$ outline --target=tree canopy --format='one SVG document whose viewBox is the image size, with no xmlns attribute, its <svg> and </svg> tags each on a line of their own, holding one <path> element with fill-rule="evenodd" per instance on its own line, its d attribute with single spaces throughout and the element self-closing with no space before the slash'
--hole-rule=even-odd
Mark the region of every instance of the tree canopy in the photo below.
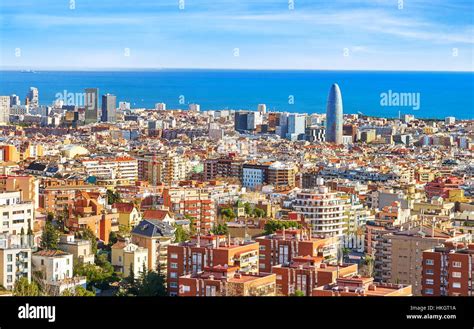
<svg viewBox="0 0 474 329">
<path fill-rule="evenodd" d="M 15 281 L 13 291 L 13 295 L 16 296 L 40 296 L 41 292 L 40 288 L 37 283 L 33 282 L 28 282 L 28 280 L 26 277 L 22 277 Z"/>
<path fill-rule="evenodd" d="M 46 223 L 42 233 L 40 246 L 42 249 L 53 250 L 57 249 L 60 236 L 60 232 L 53 225 L 51 221 L 46 221 Z"/>
<path fill-rule="evenodd" d="M 289 221 L 271 220 L 266 223 L 264 227 L 265 233 L 266 234 L 272 234 L 276 232 L 277 230 L 294 228 L 301 228 L 301 224 L 298 223 L 293 221 Z"/>
</svg>

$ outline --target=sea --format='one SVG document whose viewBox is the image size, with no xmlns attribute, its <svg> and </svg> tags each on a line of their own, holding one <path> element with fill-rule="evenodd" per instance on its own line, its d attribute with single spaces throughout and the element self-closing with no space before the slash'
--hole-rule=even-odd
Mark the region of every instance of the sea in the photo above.
<svg viewBox="0 0 474 329">
<path fill-rule="evenodd" d="M 442 119 L 448 116 L 453 116 L 459 119 L 474 119 L 474 72 L 416 72 L 374 71 L 329 71 L 239 70 L 177 69 L 159 69 L 153 70 L 87 71 L 0 71 L 0 95 L 19 94 L 22 104 L 30 87 L 38 88 L 40 105 L 50 105 L 61 96 L 83 93 L 85 88 L 99 88 L 99 95 L 109 93 L 117 96 L 117 101 L 130 102 L 132 108 L 154 108 L 156 102 L 166 103 L 168 109 L 187 109 L 190 103 L 200 104 L 201 110 L 257 110 L 258 104 L 266 104 L 267 110 L 303 113 L 325 113 L 328 92 L 333 83 L 337 83 L 341 89 L 344 113 L 359 114 L 381 117 L 393 118 L 409 114 L 419 118 L 432 119 Z"/>
</svg>

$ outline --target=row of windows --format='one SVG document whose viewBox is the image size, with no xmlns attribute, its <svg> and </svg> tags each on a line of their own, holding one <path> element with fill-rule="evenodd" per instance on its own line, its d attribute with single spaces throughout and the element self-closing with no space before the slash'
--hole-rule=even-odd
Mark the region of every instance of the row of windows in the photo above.
<svg viewBox="0 0 474 329">
<path fill-rule="evenodd" d="M 453 261 L 451 264 L 453 268 L 461 268 L 462 266 L 462 262 L 457 261 Z M 425 262 L 426 265 L 434 265 L 434 260 L 432 259 L 426 259 Z"/>
</svg>

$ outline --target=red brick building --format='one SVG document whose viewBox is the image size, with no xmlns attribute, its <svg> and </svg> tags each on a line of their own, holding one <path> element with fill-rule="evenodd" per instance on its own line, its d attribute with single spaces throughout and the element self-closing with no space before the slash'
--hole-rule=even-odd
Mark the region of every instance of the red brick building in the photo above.
<svg viewBox="0 0 474 329">
<path fill-rule="evenodd" d="M 275 296 L 276 292 L 276 282 L 275 284 L 276 275 L 267 273 L 263 274 L 244 274 L 239 272 L 239 266 L 216 265 L 212 267 L 205 267 L 204 272 L 186 275 L 179 277 L 179 296 Z"/>
<path fill-rule="evenodd" d="M 220 235 L 196 236 L 189 241 L 176 244 L 171 244 L 168 248 L 168 261 L 167 268 L 168 290 L 170 295 L 177 295 L 179 292 L 179 278 L 184 275 L 196 275 L 202 272 L 207 268 L 212 268 L 219 265 L 224 266 L 237 266 L 241 274 L 258 274 L 259 251 L 257 242 L 232 241 L 224 236 Z"/>
<path fill-rule="evenodd" d="M 288 296 L 295 294 L 296 291 L 302 292 L 306 296 L 311 296 L 313 290 L 318 286 L 334 283 L 338 277 L 344 277 L 357 274 L 358 268 L 356 264 L 350 264 L 334 265 L 322 263 L 322 257 L 313 257 L 308 256 L 304 257 L 294 257 L 292 263 L 287 266 L 277 265 L 272 267 L 272 272 L 276 274 L 277 294 Z"/>
<path fill-rule="evenodd" d="M 285 266 L 290 264 L 294 257 L 301 256 L 320 257 L 328 261 L 335 259 L 337 255 L 337 238 L 328 238 L 322 239 L 310 238 L 310 231 L 302 229 L 290 229 L 278 231 L 274 234 L 261 237 L 256 239 L 260 246 L 260 271 L 270 273 L 273 266 L 281 264 Z"/>
<path fill-rule="evenodd" d="M 422 275 L 422 296 L 473 296 L 474 288 L 474 281 L 472 276 L 474 269 L 473 263 L 474 261 L 474 244 L 469 244 L 446 242 L 443 246 L 437 247 L 423 252 Z"/>
</svg>

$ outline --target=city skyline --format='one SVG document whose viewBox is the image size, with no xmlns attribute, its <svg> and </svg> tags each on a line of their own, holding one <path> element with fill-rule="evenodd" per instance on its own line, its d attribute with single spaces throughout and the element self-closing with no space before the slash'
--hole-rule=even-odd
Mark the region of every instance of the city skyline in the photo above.
<svg viewBox="0 0 474 329">
<path fill-rule="evenodd" d="M 228 1 L 216 2 L 204 1 L 197 3 L 191 1 L 179 2 L 128 4 L 113 5 L 110 1 L 95 3 L 91 1 L 56 3 L 44 1 L 32 11 L 29 0 L 19 4 L 10 2 L 1 4 L 0 30 L 3 46 L 0 55 L 1 69 L 86 69 L 90 70 L 182 68 L 189 69 L 356 70 L 473 71 L 473 26 L 469 1 L 362 1 L 340 0 L 329 3 L 258 1 Z M 46 33 L 50 38 L 43 38 Z"/>
</svg>

